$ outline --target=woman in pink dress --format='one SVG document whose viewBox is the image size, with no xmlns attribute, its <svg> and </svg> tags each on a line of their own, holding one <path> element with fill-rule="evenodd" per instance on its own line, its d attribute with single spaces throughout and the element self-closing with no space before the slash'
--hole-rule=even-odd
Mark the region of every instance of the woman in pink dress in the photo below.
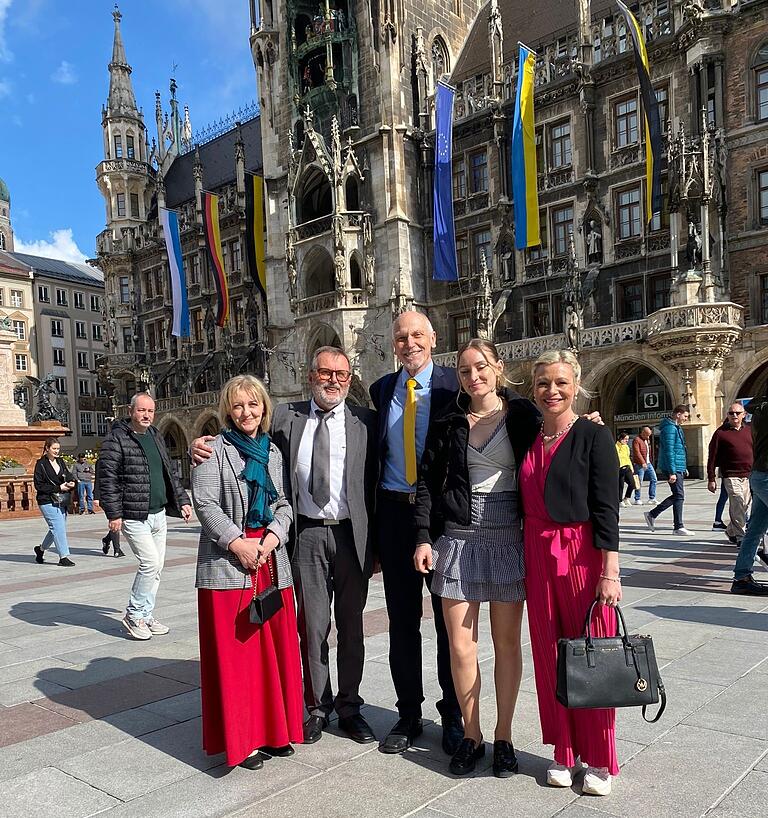
<svg viewBox="0 0 768 818">
<path fill-rule="evenodd" d="M 580 390 L 581 368 L 573 352 L 552 350 L 539 357 L 532 369 L 534 400 L 543 417 L 542 429 L 521 465 L 520 482 L 523 507 L 527 605 L 543 743 L 554 745 L 554 761 L 547 771 L 547 784 L 567 788 L 586 764 L 582 793 L 603 796 L 611 792 L 611 780 L 619 771 L 615 745 L 615 709 L 567 709 L 556 700 L 557 639 L 577 637 L 582 632 L 585 615 L 595 597 L 602 603 L 593 619 L 593 632 L 598 635 L 615 634 L 616 622 L 614 607 L 621 599 L 618 554 L 618 457 L 609 429 L 578 417 L 572 405 Z"/>
</svg>

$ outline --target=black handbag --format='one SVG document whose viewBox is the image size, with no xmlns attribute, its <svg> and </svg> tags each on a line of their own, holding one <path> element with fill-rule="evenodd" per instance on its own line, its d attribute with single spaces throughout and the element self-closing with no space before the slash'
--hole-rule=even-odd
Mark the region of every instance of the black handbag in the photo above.
<svg viewBox="0 0 768 818">
<path fill-rule="evenodd" d="M 591 630 L 592 614 L 599 601 L 595 600 L 590 607 L 585 620 L 583 637 L 558 640 L 556 697 L 559 702 L 569 708 L 607 708 L 641 706 L 643 718 L 650 723 L 658 721 L 666 706 L 666 692 L 659 673 L 651 635 L 628 635 L 625 621 L 621 610 L 617 604 L 617 634 L 612 637 L 593 638 Z M 646 718 L 646 706 L 662 701 L 654 719 Z"/>
<path fill-rule="evenodd" d="M 254 580 L 254 593 L 249 608 L 250 623 L 255 624 L 264 624 L 283 607 L 283 600 L 281 592 L 278 588 L 275 574 L 276 569 L 273 573 L 274 554 L 270 554 L 267 564 L 272 584 L 267 587 L 259 593 L 256 592 L 256 584 Z"/>
</svg>

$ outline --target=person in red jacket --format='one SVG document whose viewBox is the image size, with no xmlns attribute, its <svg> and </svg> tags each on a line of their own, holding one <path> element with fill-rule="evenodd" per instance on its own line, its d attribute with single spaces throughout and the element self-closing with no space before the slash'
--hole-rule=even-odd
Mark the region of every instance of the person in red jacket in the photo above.
<svg viewBox="0 0 768 818">
<path fill-rule="evenodd" d="M 751 499 L 749 479 L 753 464 L 752 434 L 750 427 L 744 424 L 745 410 L 743 405 L 737 402 L 730 406 L 728 412 L 728 422 L 716 430 L 710 442 L 707 466 L 708 490 L 713 493 L 717 491 L 716 470 L 718 468 L 724 486 L 728 495 L 730 522 L 726 529 L 727 538 L 734 544 L 740 543 L 745 533 L 747 512 Z"/>
</svg>

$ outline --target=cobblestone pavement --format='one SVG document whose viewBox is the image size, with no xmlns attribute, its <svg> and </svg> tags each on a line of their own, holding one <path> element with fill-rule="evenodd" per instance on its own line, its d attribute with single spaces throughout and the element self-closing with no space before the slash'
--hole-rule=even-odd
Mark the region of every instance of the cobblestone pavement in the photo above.
<svg viewBox="0 0 768 818">
<path fill-rule="evenodd" d="M 5 816 L 177 816 L 372 816 L 562 816 L 566 818 L 694 816 L 768 816 L 768 600 L 728 594 L 735 552 L 722 533 L 710 531 L 714 499 L 699 481 L 687 483 L 686 523 L 696 534 L 682 542 L 671 537 L 671 511 L 659 518 L 657 534 L 646 532 L 640 506 L 622 510 L 622 565 L 626 612 L 630 629 L 652 634 L 671 702 L 660 723 L 644 724 L 637 709 L 619 711 L 618 732 L 622 771 L 609 798 L 582 797 L 578 783 L 568 790 L 549 789 L 543 781 L 550 754 L 540 741 L 528 635 L 525 631 L 524 679 L 514 726 L 514 742 L 519 751 L 520 774 L 513 779 L 495 780 L 490 770 L 490 753 L 469 780 L 450 776 L 440 745 L 440 726 L 431 721 L 417 745 L 402 756 L 384 756 L 373 746 L 354 744 L 332 726 L 319 743 L 300 747 L 292 758 L 269 760 L 259 772 L 225 768 L 221 756 L 206 757 L 200 747 L 200 707 L 193 572 L 198 525 L 171 524 L 168 558 L 158 599 L 158 619 L 172 627 L 171 634 L 142 643 L 126 638 L 119 624 L 136 564 L 131 554 L 120 560 L 101 555 L 100 538 L 106 529 L 102 515 L 71 518 L 69 526 L 75 569 L 33 563 L 32 549 L 45 531 L 42 519 L 0 523 L 0 815 Z M 381 738 L 395 722 L 394 695 L 387 664 L 386 612 L 380 578 L 372 581 L 366 615 L 366 668 L 363 686 L 364 714 Z M 492 656 L 486 611 L 479 639 L 483 683 L 482 720 L 486 737 L 493 738 L 494 710 Z M 424 624 L 425 717 L 437 719 L 434 631 L 429 617 Z"/>
</svg>

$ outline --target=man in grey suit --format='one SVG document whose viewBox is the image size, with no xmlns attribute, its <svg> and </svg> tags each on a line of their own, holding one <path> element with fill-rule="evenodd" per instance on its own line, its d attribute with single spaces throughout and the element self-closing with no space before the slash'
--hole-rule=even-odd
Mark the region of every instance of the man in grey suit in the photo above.
<svg viewBox="0 0 768 818">
<path fill-rule="evenodd" d="M 277 405 L 273 415 L 270 433 L 288 465 L 290 476 L 289 494 L 294 512 L 291 565 L 294 577 L 303 668 L 305 702 L 309 716 L 304 725 L 304 743 L 318 742 L 333 710 L 337 711 L 339 728 L 360 744 L 375 741 L 375 735 L 359 712 L 363 701 L 359 694 L 364 662 L 363 611 L 373 564 L 371 520 L 377 469 L 377 425 L 374 411 L 346 404 L 351 379 L 350 364 L 345 352 L 335 347 L 322 347 L 315 353 L 310 364 L 308 378 L 312 399 Z M 337 647 L 338 692 L 333 697 L 328 660 L 332 604 L 338 636 Z M 197 463 L 210 451 L 200 438 L 193 443 L 192 454 Z"/>
</svg>

